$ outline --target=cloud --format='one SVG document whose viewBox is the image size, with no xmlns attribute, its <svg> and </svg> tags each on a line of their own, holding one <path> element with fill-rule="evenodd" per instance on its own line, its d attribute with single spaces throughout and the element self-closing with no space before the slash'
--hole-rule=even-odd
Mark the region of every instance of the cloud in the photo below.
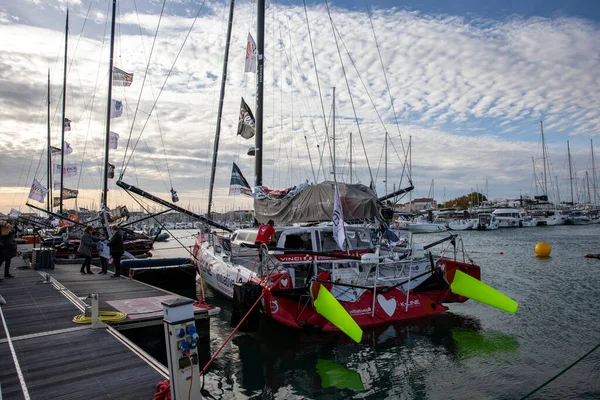
<svg viewBox="0 0 600 400">
<path fill-rule="evenodd" d="M 551 148 L 564 155 L 564 142 L 570 134 L 573 152 L 587 145 L 587 136 L 596 132 L 600 123 L 600 29 L 588 20 L 563 17 L 550 19 L 514 17 L 500 21 L 384 9 L 372 13 L 377 45 L 366 13 L 332 7 L 331 13 L 338 36 L 335 42 L 328 16 L 321 6 L 309 7 L 310 37 L 302 8 L 271 6 L 267 12 L 264 117 L 264 184 L 275 188 L 331 177 L 331 157 L 325 137 L 326 126 L 331 135 L 332 87 L 336 87 L 336 163 L 343 179 L 349 180 L 350 131 L 353 135 L 353 181 L 370 182 L 372 174 L 382 193 L 384 132 L 389 132 L 400 155 L 400 132 L 405 149 L 412 135 L 413 174 L 419 196 L 427 195 L 431 181 L 435 179 L 436 198 L 445 186 L 448 198 L 466 193 L 474 186 L 482 187 L 486 179 L 496 196 L 516 196 L 519 189 L 531 191 L 531 157 L 536 155 L 539 120 L 543 119 Z M 172 4 L 161 21 L 144 87 L 140 95 L 160 10 L 154 2 L 139 3 L 138 10 L 121 9 L 114 65 L 136 75 L 130 88 L 114 88 L 113 98 L 124 100 L 127 109 L 123 117 L 112 121 L 111 129 L 122 135 L 118 149 L 111 152 L 111 160 L 120 170 L 128 164 L 124 179 L 165 197 L 172 184 L 185 202 L 205 207 L 215 131 L 228 8 L 217 4 L 206 5 L 175 64 L 178 53 L 199 5 Z M 47 69 L 51 68 L 52 143 L 59 143 L 63 34 L 57 21 L 65 17 L 55 10 L 46 18 L 35 1 L 29 14 L 16 6 L 0 13 L 0 51 L 7 56 L 0 59 L 0 144 L 11 154 L 11 166 L 27 166 L 25 175 L 7 174 L 0 177 L 0 187 L 28 187 L 33 176 L 44 175 L 40 160 L 45 144 Z M 102 36 L 106 7 L 90 9 L 92 21 L 79 35 L 88 6 L 70 2 L 73 17 L 70 44 L 66 116 L 73 120 L 73 130 L 66 135 L 75 150 L 69 159 L 81 164 L 82 176 L 68 183 L 92 194 L 99 187 L 105 132 L 108 50 Z M 251 143 L 235 135 L 241 96 L 252 104 L 255 88 L 254 76 L 242 73 L 247 32 L 254 31 L 255 15 L 252 4 L 237 5 L 223 112 L 215 190 L 218 207 L 249 207 L 249 200 L 227 197 L 232 160 L 238 164 L 249 181 L 253 181 L 254 159 L 245 155 Z M 388 181 L 400 185 L 401 161 L 391 149 L 388 159 Z M 3 198 L 0 207 L 20 207 L 23 198 Z M 129 200 L 113 185 L 110 199 Z M 63 7 L 63 2 L 51 2 L 51 7 Z M 128 156 L 135 145 L 134 158 Z"/>
</svg>

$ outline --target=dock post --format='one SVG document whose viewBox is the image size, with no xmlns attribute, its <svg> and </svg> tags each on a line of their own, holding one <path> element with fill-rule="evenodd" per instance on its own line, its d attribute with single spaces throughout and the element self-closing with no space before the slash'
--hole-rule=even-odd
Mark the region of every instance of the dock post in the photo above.
<svg viewBox="0 0 600 400">
<path fill-rule="evenodd" d="M 91 327 L 92 329 L 96 329 L 105 328 L 105 324 L 99 319 L 99 302 L 98 295 L 96 294 L 92 294 L 88 297 L 91 298 L 91 306 L 92 322 Z"/>
<path fill-rule="evenodd" d="M 201 400 L 199 367 L 198 348 L 198 342 L 199 336 L 196 331 L 193 304 L 193 299 L 176 298 L 162 301 L 164 318 L 163 319 L 169 371 L 171 396 L 172 400 Z"/>
</svg>

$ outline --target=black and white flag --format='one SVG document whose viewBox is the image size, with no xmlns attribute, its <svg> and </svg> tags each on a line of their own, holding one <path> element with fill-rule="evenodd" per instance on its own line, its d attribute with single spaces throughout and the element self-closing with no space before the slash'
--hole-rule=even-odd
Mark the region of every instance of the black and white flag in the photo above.
<svg viewBox="0 0 600 400">
<path fill-rule="evenodd" d="M 241 103 L 239 121 L 237 134 L 242 136 L 243 138 L 248 139 L 252 138 L 255 134 L 255 119 L 252 112 L 250 108 L 242 97 Z"/>
<path fill-rule="evenodd" d="M 114 179 L 115 167 L 113 164 L 108 163 L 107 177 L 110 179 Z"/>
</svg>

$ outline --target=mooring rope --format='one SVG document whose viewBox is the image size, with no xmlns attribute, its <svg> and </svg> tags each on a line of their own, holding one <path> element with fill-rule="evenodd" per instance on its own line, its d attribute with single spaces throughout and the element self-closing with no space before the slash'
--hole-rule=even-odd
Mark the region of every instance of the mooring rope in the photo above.
<svg viewBox="0 0 600 400">
<path fill-rule="evenodd" d="M 556 375 L 549 379 L 541 385 L 520 399 L 521 400 L 523 400 L 529 397 L 540 390 L 559 377 L 588 356 L 600 347 L 600 343 L 592 349 L 560 372 Z"/>
</svg>

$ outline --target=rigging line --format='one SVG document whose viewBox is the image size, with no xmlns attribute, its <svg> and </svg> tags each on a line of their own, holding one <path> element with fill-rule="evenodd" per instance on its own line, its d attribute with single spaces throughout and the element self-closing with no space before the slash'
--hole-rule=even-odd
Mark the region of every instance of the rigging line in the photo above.
<svg viewBox="0 0 600 400">
<path fill-rule="evenodd" d="M 188 38 L 196 22 L 198 17 L 204 6 L 207 0 L 204 0 L 199 9 L 196 15 L 190 28 L 187 33 L 185 38 L 174 60 L 167 76 L 151 109 L 149 113 L 145 123 L 141 130 L 137 140 L 131 152 L 133 154 L 142 134 L 155 107 L 170 76 Z M 121 179 L 124 175 L 124 173 L 131 158 L 131 154 L 128 161 L 124 166 L 121 172 L 120 177 Z"/>
<path fill-rule="evenodd" d="M 306 0 L 303 0 L 305 17 L 309 36 L 309 41 L 310 43 L 313 62 L 315 66 L 315 72 L 317 83 L 321 108 L 322 116 L 325 127 L 325 132 L 327 138 L 328 136 L 328 126 L 326 121 L 325 110 L 324 106 L 322 93 L 320 84 L 318 71 L 314 49 L 310 27 L 308 17 L 306 4 Z M 330 148 L 330 156 L 332 159 L 332 153 Z M 333 158 L 332 163 L 333 165 Z"/>
<path fill-rule="evenodd" d="M 94 91 L 90 100 L 86 106 L 79 119 L 81 119 L 87 109 L 91 104 L 90 115 L 88 120 L 88 124 L 84 144 L 81 166 L 83 166 L 83 163 L 87 146 L 87 140 L 89 135 L 91 124 L 92 116 L 96 94 L 98 90 L 99 86 L 99 79 L 101 68 L 102 54 L 105 46 L 106 36 L 108 26 L 108 22 L 110 13 L 110 2 L 107 2 L 107 10 L 105 14 L 106 16 L 104 30 L 103 34 L 100 54 L 98 62 L 98 65 L 96 77 L 94 85 Z M 77 186 L 77 190 L 80 186 L 81 180 L 83 174 L 81 172 L 78 177 Z M 99 166 L 99 162 L 97 159 L 96 162 L 97 166 Z M 62 149 L 62 143 L 61 146 Z"/>
<path fill-rule="evenodd" d="M 399 185 L 402 185 L 403 177 L 406 171 L 406 173 L 409 181 L 410 183 L 412 177 L 408 176 L 407 165 L 408 158 L 407 160 L 407 155 L 405 152 L 404 156 L 404 160 L 402 163 L 402 170 L 400 178 Z M 391 136 L 390 138 L 390 143 L 392 144 L 392 148 L 393 148 L 396 155 L 401 161 L 401 159 L 396 148 L 394 143 L 391 139 Z"/>
<path fill-rule="evenodd" d="M 337 27 L 334 23 L 334 27 L 346 52 L 347 55 L 350 60 L 365 91 L 373 107 L 382 126 L 385 132 L 387 130 L 385 124 L 372 97 L 369 92 L 368 88 L 359 72 L 354 60 L 349 51 L 342 36 Z M 399 135 L 404 155 L 403 168 L 403 174 L 406 169 L 407 159 L 407 150 L 405 149 L 400 131 L 399 132 Z M 389 84 L 387 82 L 387 76 L 386 78 L 386 85 L 388 88 L 388 93 L 390 96 L 390 100 L 398 129 L 399 130 L 399 128 L 397 119 L 389 88 Z M 407 175 L 410 181 L 411 177 Z M 380 60 L 382 56 L 379 54 Z M 399 161 L 403 159 L 399 157 Z M 379 52 L 379 46 L 378 49 Z"/>
<path fill-rule="evenodd" d="M 317 180 L 315 172 L 307 136 L 306 130 L 302 121 L 302 117 L 300 117 L 300 125 L 301 125 L 306 146 L 313 177 L 314 183 Z M 293 42 L 291 36 L 291 30 L 289 26 L 289 22 L 290 18 L 288 13 L 287 17 L 288 33 L 291 51 L 294 55 L 294 49 Z M 296 82 L 295 76 L 293 73 L 292 63 L 286 52 L 285 53 L 287 62 L 290 67 L 290 72 L 292 83 Z M 298 65 L 300 64 L 296 56 L 296 61 Z M 302 86 L 298 85 L 300 88 L 304 88 Z"/>
<path fill-rule="evenodd" d="M 136 1 L 134 0 L 134 5 L 136 13 L 136 17 L 138 22 L 138 26 L 140 34 L 140 40 L 142 44 L 142 49 L 144 54 L 144 58 L 149 66 L 150 60 L 147 55 L 145 49 L 143 32 L 141 26 L 139 18 L 139 13 L 138 13 Z M 165 157 L 165 161 L 167 169 L 169 180 L 172 188 L 173 186 L 168 163 L 168 157 L 167 159 L 164 143 L 162 136 L 162 132 L 158 115 L 158 110 L 156 114 L 159 132 L 161 136 L 161 139 L 163 147 L 163 152 Z M 147 76 L 150 83 L 150 89 L 153 101 L 155 98 L 153 87 L 153 84 L 151 76 Z M 136 179 L 139 177 L 136 171 Z M 156 35 L 154 39 L 156 41 Z M 144 85 L 142 85 L 143 90 Z M 144 78 L 146 78 L 146 74 Z M 160 172 L 161 171 L 157 169 Z"/>
<path fill-rule="evenodd" d="M 371 180 L 373 180 L 373 177 L 371 168 L 366 150 L 362 133 L 356 112 L 356 110 L 348 79 L 343 62 L 340 50 L 338 41 L 337 36 L 334 28 L 334 37 L 339 56 L 342 69 L 348 92 L 354 115 L 359 135 L 365 156 L 365 158 Z M 333 29 L 334 24 L 327 1 L 325 0 L 324 3 Z"/>
<path fill-rule="evenodd" d="M 375 42 L 378 55 L 380 61 L 384 79 L 386 84 L 388 94 L 393 114 L 394 114 L 395 124 L 398 130 L 398 133 L 400 137 L 403 152 L 405 152 L 405 148 L 402 139 L 396 111 L 395 112 L 394 102 L 392 97 L 388 79 L 385 67 L 383 61 L 376 33 L 374 27 L 373 21 L 368 2 L 368 0 L 365 0 L 367 11 Z"/>
<path fill-rule="evenodd" d="M 346 54 L 350 60 L 351 63 L 354 68 L 361 83 L 370 101 L 383 128 L 387 131 L 385 124 L 382 118 L 374 101 L 371 96 L 367 86 L 362 78 L 361 74 L 360 74 L 352 56 L 345 43 L 341 34 L 338 29 L 336 24 L 332 21 L 333 28 L 339 37 L 343 47 L 346 52 Z"/>
<path fill-rule="evenodd" d="M 520 400 L 524 400 L 540 390 L 559 377 L 584 359 L 600 347 L 600 343 L 593 348 L 585 354 L 570 365 L 548 380 L 538 387 L 521 398 Z"/>
<path fill-rule="evenodd" d="M 125 161 L 127 154 L 138 111 L 142 96 L 146 78 L 148 76 L 148 72 L 154 48 L 157 40 L 157 36 L 164 11 L 166 0 L 163 0 L 163 4 L 161 10 L 154 37 L 146 67 L 137 103 L 135 109 L 133 119 L 131 126 L 127 143 L 124 154 L 121 168 L 122 168 L 121 176 L 123 176 L 125 168 Z M 134 0 L 135 9 L 137 14 L 137 6 Z M 140 28 L 140 36 L 141 34 L 141 26 Z M 146 121 L 147 122 L 150 115 L 149 115 Z M 135 148 L 132 149 L 132 153 Z M 139 22 L 139 16 L 138 19 Z"/>
</svg>

